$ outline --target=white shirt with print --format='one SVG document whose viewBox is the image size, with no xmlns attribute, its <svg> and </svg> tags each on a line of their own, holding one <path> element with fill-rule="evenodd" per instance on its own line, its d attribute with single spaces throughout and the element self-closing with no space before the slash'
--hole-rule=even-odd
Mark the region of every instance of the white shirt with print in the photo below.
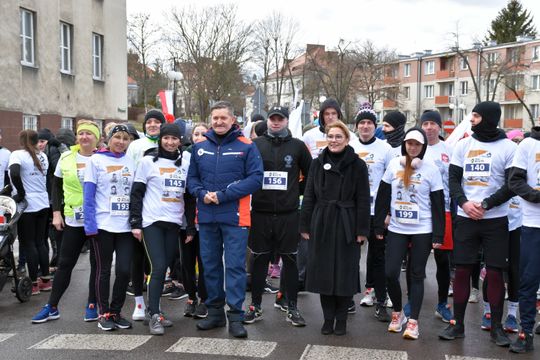
<svg viewBox="0 0 540 360">
<path fill-rule="evenodd" d="M 449 167 L 452 153 L 450 147 L 442 141 L 440 141 L 434 145 L 428 145 L 426 152 L 424 156 L 424 160 L 428 160 L 432 161 L 438 167 L 442 177 L 444 193 L 445 207 L 445 211 L 448 212 L 450 211 L 449 179 Z"/>
<path fill-rule="evenodd" d="M 5 185 L 5 181 L 4 177 L 5 173 L 8 169 L 9 160 L 11 153 L 8 149 L 2 147 L 1 149 L 0 147 L 0 189 L 3 189 Z"/>
<path fill-rule="evenodd" d="M 20 173 L 25 193 L 25 198 L 28 204 L 27 208 L 23 211 L 26 213 L 39 211 L 45 208 L 49 208 L 49 200 L 46 185 L 46 176 L 49 165 L 47 157 L 43 152 L 35 153 L 41 165 L 41 171 L 36 167 L 30 154 L 25 150 L 17 150 L 12 152 L 9 161 L 8 167 L 15 164 L 20 165 L 21 169 Z M 13 194 L 14 196 L 17 192 L 14 187 Z"/>
<path fill-rule="evenodd" d="M 317 127 L 307 131 L 303 136 L 302 140 L 305 143 L 309 150 L 313 159 L 317 158 L 322 151 L 327 146 L 328 142 L 326 138 L 326 134 L 320 131 L 319 127 Z M 357 136 L 353 132 L 349 131 L 350 137 L 349 145 L 354 149 L 355 153 L 358 153 L 360 150 L 360 143 Z"/>
</svg>

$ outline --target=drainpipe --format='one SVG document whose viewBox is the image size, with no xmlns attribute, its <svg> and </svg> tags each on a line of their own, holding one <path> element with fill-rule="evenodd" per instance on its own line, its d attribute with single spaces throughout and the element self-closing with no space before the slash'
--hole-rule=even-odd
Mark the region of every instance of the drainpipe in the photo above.
<svg viewBox="0 0 540 360">
<path fill-rule="evenodd" d="M 417 61 L 418 65 L 417 70 L 417 88 L 416 109 L 416 123 L 420 117 L 421 107 L 421 91 L 422 85 L 421 87 L 422 81 L 422 59 L 423 59 L 422 55 L 417 55 Z"/>
</svg>

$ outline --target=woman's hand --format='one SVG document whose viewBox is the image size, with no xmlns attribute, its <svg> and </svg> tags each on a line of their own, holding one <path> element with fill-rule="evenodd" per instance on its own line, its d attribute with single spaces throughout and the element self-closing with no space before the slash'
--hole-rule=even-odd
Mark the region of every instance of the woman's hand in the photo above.
<svg viewBox="0 0 540 360">
<path fill-rule="evenodd" d="M 55 228 L 58 231 L 62 231 L 65 226 L 63 218 L 62 219 L 61 212 L 59 211 L 54 211 L 53 214 L 52 224 Z"/>
<path fill-rule="evenodd" d="M 443 244 L 439 243 L 433 243 L 432 245 L 433 249 L 437 249 L 441 248 Z"/>
<path fill-rule="evenodd" d="M 356 238 L 357 243 L 360 243 L 358 244 L 363 245 L 364 243 L 367 239 L 367 237 L 366 236 L 358 235 Z"/>
<path fill-rule="evenodd" d="M 140 229 L 132 229 L 132 233 L 135 238 L 140 242 L 142 241 L 142 230 Z"/>
<path fill-rule="evenodd" d="M 391 216 L 389 215 L 387 215 L 384 222 L 385 228 L 388 228 L 390 222 Z"/>
<path fill-rule="evenodd" d="M 187 244 L 191 242 L 193 240 L 194 236 L 192 235 L 188 235 L 185 240 L 184 243 Z"/>
<path fill-rule="evenodd" d="M 376 235 L 376 239 L 379 240 L 383 240 L 384 239 L 384 235 Z"/>
<path fill-rule="evenodd" d="M 308 233 L 303 232 L 302 231 L 301 236 L 304 240 L 309 240 L 310 238 L 310 234 Z"/>
</svg>

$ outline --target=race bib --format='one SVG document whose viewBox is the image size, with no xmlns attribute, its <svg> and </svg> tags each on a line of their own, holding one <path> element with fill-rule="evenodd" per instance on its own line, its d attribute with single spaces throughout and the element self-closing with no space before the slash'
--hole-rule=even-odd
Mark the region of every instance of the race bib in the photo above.
<svg viewBox="0 0 540 360">
<path fill-rule="evenodd" d="M 163 188 L 165 192 L 178 192 L 183 193 L 185 192 L 186 184 L 186 176 L 184 175 L 178 177 L 173 174 L 170 174 L 170 176 L 164 178 L 164 184 Z"/>
<path fill-rule="evenodd" d="M 112 196 L 114 197 L 110 197 L 110 214 L 113 216 L 127 216 L 129 215 L 130 205 L 130 200 L 128 196 Z"/>
<path fill-rule="evenodd" d="M 395 204 L 395 215 L 397 222 L 407 224 L 419 224 L 419 209 L 418 205 L 413 203 L 407 202 L 400 202 Z"/>
<path fill-rule="evenodd" d="M 73 208 L 74 213 L 74 217 L 77 222 L 82 223 L 84 220 L 84 216 L 83 207 L 81 206 L 79 207 Z"/>
<path fill-rule="evenodd" d="M 264 173 L 262 190 L 287 190 L 287 185 L 288 177 L 287 172 L 277 171 L 265 171 Z"/>
<path fill-rule="evenodd" d="M 475 157 L 470 159 L 465 163 L 464 174 L 464 178 L 473 177 L 490 177 L 491 171 L 492 157 Z"/>
</svg>

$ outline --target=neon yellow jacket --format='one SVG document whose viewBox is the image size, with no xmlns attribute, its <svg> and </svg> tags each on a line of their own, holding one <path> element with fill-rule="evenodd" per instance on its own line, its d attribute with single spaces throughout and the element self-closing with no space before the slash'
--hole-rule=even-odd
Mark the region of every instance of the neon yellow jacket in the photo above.
<svg viewBox="0 0 540 360">
<path fill-rule="evenodd" d="M 62 154 L 59 161 L 59 165 L 61 170 L 63 180 L 64 208 L 64 212 L 65 216 L 74 217 L 74 208 L 81 207 L 83 204 L 83 189 L 78 177 L 77 168 L 77 154 L 80 148 L 80 145 L 75 145 L 70 147 L 70 151 L 67 151 Z"/>
</svg>

